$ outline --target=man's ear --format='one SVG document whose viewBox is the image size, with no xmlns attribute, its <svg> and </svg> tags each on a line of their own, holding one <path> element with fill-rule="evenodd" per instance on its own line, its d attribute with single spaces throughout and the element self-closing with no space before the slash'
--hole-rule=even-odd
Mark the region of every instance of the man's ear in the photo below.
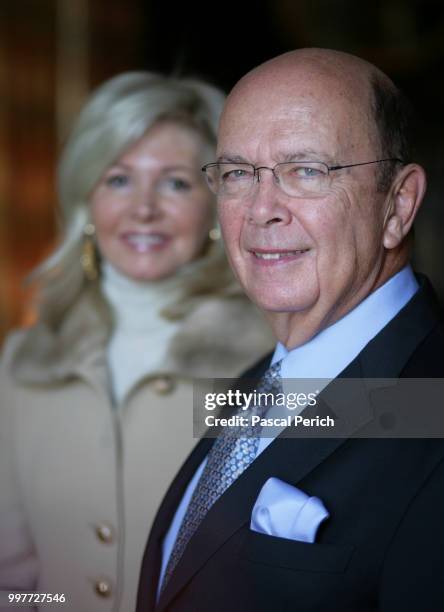
<svg viewBox="0 0 444 612">
<path fill-rule="evenodd" d="M 426 177 L 425 172 L 422 167 L 417 164 L 407 164 L 396 177 L 390 190 L 387 206 L 387 213 L 384 223 L 383 244 L 386 249 L 392 249 L 398 246 L 409 232 L 422 201 L 426 190 Z"/>
</svg>

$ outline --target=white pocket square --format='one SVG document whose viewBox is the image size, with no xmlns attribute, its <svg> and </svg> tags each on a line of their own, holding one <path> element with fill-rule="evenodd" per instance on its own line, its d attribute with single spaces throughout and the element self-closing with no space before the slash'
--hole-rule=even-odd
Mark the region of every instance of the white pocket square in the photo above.
<svg viewBox="0 0 444 612">
<path fill-rule="evenodd" d="M 328 518 L 329 514 L 321 500 L 316 497 L 310 497 L 297 488 L 277 478 L 271 477 L 264 484 L 253 508 L 250 527 L 254 531 L 268 535 L 311 543 L 315 541 L 316 533 L 321 522 Z"/>
</svg>

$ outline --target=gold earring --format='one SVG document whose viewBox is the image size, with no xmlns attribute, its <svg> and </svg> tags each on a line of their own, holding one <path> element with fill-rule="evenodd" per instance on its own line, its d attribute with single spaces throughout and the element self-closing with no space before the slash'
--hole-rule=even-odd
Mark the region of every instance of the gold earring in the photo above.
<svg viewBox="0 0 444 612">
<path fill-rule="evenodd" d="M 221 237 L 221 233 L 219 228 L 217 227 L 215 227 L 209 230 L 209 236 L 210 240 L 215 241 L 219 240 Z"/>
<path fill-rule="evenodd" d="M 91 222 L 85 225 L 83 232 L 83 240 L 81 257 L 80 259 L 84 274 L 87 280 L 92 281 L 96 280 L 98 276 L 98 265 L 96 247 L 94 239 L 95 233 L 95 227 Z"/>
</svg>

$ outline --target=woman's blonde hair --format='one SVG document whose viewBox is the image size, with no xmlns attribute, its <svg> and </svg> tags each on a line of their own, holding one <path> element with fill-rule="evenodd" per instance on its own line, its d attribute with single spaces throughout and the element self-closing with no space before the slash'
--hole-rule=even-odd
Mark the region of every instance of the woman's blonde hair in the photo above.
<svg viewBox="0 0 444 612">
<path fill-rule="evenodd" d="M 158 121 L 171 120 L 188 126 L 195 130 L 211 148 L 215 150 L 218 121 L 224 101 L 224 94 L 215 87 L 195 79 L 168 77 L 148 72 L 128 72 L 112 78 L 99 87 L 86 102 L 74 126 L 62 153 L 58 169 L 58 191 L 61 208 L 61 240 L 54 252 L 34 272 L 31 277 L 39 286 L 38 309 L 40 318 L 50 322 L 59 319 L 84 288 L 86 283 L 80 261 L 85 226 L 90 220 L 89 199 L 92 191 L 106 169 L 119 158 L 123 151 L 142 137 L 147 130 Z M 223 291 L 230 285 L 231 277 L 226 264 L 221 243 L 217 241 L 209 245 L 200 265 L 196 266 L 194 273 L 184 276 L 185 298 L 191 298 L 203 293 Z"/>
</svg>

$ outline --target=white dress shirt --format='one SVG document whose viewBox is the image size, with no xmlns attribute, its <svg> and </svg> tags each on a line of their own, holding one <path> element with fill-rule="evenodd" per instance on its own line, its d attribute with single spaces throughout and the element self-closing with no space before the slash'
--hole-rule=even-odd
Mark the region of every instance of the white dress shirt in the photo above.
<svg viewBox="0 0 444 612">
<path fill-rule="evenodd" d="M 282 379 L 303 378 L 332 379 L 345 369 L 373 338 L 388 324 L 413 296 L 418 289 L 418 284 L 410 266 L 406 266 L 342 318 L 316 335 L 304 345 L 288 351 L 281 343 L 277 344 L 272 360 L 272 364 L 282 359 L 281 371 Z M 161 585 L 168 560 L 171 553 L 180 527 L 195 488 L 205 466 L 207 458 L 200 465 L 189 484 L 178 507 L 170 527 L 163 541 L 163 557 L 159 585 Z M 259 442 L 258 455 L 272 442 L 274 438 L 261 438 Z"/>
</svg>

